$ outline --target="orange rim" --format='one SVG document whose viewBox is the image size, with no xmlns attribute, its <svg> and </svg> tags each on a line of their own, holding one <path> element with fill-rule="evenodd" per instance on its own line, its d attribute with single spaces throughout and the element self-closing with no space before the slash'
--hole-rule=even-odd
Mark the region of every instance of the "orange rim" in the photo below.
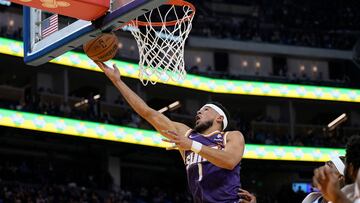
<svg viewBox="0 0 360 203">
<path fill-rule="evenodd" d="M 147 22 L 135 20 L 130 21 L 128 24 L 134 23 L 135 24 L 139 26 L 147 26 L 160 27 L 164 25 L 167 26 L 172 26 L 176 25 L 179 21 L 187 21 L 191 19 L 194 15 L 196 11 L 196 9 L 194 5 L 186 1 L 180 0 L 170 0 L 167 2 L 163 4 L 165 5 L 169 5 L 182 6 L 186 6 L 190 7 L 193 11 L 190 16 L 185 17 L 180 20 L 176 20 L 165 22 Z"/>
</svg>

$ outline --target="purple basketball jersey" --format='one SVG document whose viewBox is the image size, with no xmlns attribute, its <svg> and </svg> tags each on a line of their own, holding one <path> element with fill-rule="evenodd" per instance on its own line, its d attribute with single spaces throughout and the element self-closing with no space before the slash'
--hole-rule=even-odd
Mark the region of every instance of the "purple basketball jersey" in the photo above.
<svg viewBox="0 0 360 203">
<path fill-rule="evenodd" d="M 240 186 L 240 163 L 232 170 L 224 169 L 216 166 L 192 151 L 185 151 L 185 165 L 186 165 L 189 188 L 196 203 L 233 203 L 238 202 L 240 198 L 238 197 L 237 193 Z M 189 139 L 199 142 L 204 145 L 210 147 L 223 150 L 225 145 L 226 133 L 217 131 L 205 136 L 199 133 L 191 131 L 188 136 Z"/>
</svg>

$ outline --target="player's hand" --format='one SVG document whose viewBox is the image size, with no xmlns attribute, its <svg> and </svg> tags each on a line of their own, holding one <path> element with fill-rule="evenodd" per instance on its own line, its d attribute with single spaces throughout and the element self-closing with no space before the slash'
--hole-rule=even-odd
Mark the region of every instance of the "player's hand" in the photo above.
<svg viewBox="0 0 360 203">
<path fill-rule="evenodd" d="M 313 182 L 314 186 L 318 188 L 321 192 L 323 196 L 327 201 L 331 201 L 333 202 L 337 200 L 341 195 L 339 178 L 337 174 L 330 168 L 326 166 L 321 167 L 314 170 Z"/>
<path fill-rule="evenodd" d="M 240 188 L 238 194 L 240 196 L 241 200 L 238 202 L 243 203 L 256 203 L 257 201 L 255 195 L 252 194 L 245 190 L 241 189 Z"/>
<path fill-rule="evenodd" d="M 167 130 L 163 131 L 163 133 L 167 134 L 171 138 L 166 139 L 162 139 L 163 141 L 174 144 L 179 150 L 191 150 L 192 142 L 192 140 L 191 140 L 185 136 L 179 136 L 176 132 Z"/>
<path fill-rule="evenodd" d="M 121 80 L 120 77 L 120 71 L 119 71 L 117 66 L 114 64 L 113 63 L 113 68 L 110 67 L 105 64 L 106 63 L 100 62 L 95 62 L 98 66 L 113 83 L 114 83 Z"/>
</svg>

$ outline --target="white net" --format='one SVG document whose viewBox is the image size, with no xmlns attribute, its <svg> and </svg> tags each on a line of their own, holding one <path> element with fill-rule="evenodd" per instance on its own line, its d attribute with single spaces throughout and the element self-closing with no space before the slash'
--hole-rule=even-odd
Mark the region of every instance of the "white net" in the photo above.
<svg viewBox="0 0 360 203">
<path fill-rule="evenodd" d="M 179 5 L 165 4 L 133 20 L 128 26 L 130 26 L 130 30 L 137 42 L 140 57 L 139 66 L 139 77 L 144 86 L 150 83 L 155 85 L 157 81 L 166 82 L 172 80 L 176 82 L 180 82 L 184 80 L 186 76 L 186 73 L 184 61 L 184 50 L 185 42 L 192 28 L 192 22 L 195 12 L 194 7 L 187 5 Z"/>
</svg>

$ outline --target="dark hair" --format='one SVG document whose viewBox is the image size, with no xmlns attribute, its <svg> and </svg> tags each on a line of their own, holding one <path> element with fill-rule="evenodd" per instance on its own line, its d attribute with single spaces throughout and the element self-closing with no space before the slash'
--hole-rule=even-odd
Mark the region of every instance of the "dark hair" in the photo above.
<svg viewBox="0 0 360 203">
<path fill-rule="evenodd" d="M 347 143 L 346 150 L 346 163 L 349 164 L 351 163 L 356 171 L 359 169 L 360 165 L 360 136 L 357 135 L 355 136 L 350 137 Z"/>
<path fill-rule="evenodd" d="M 346 161 L 346 157 L 344 156 L 339 156 L 340 159 L 345 165 Z"/>
<path fill-rule="evenodd" d="M 214 101 L 206 103 L 209 104 L 213 104 L 219 107 L 224 112 L 226 116 L 228 121 L 228 125 L 227 126 L 224 130 L 228 128 L 229 128 L 230 122 L 230 115 L 228 111 L 221 103 Z M 223 127 L 223 122 L 222 125 L 221 127 Z"/>
</svg>

